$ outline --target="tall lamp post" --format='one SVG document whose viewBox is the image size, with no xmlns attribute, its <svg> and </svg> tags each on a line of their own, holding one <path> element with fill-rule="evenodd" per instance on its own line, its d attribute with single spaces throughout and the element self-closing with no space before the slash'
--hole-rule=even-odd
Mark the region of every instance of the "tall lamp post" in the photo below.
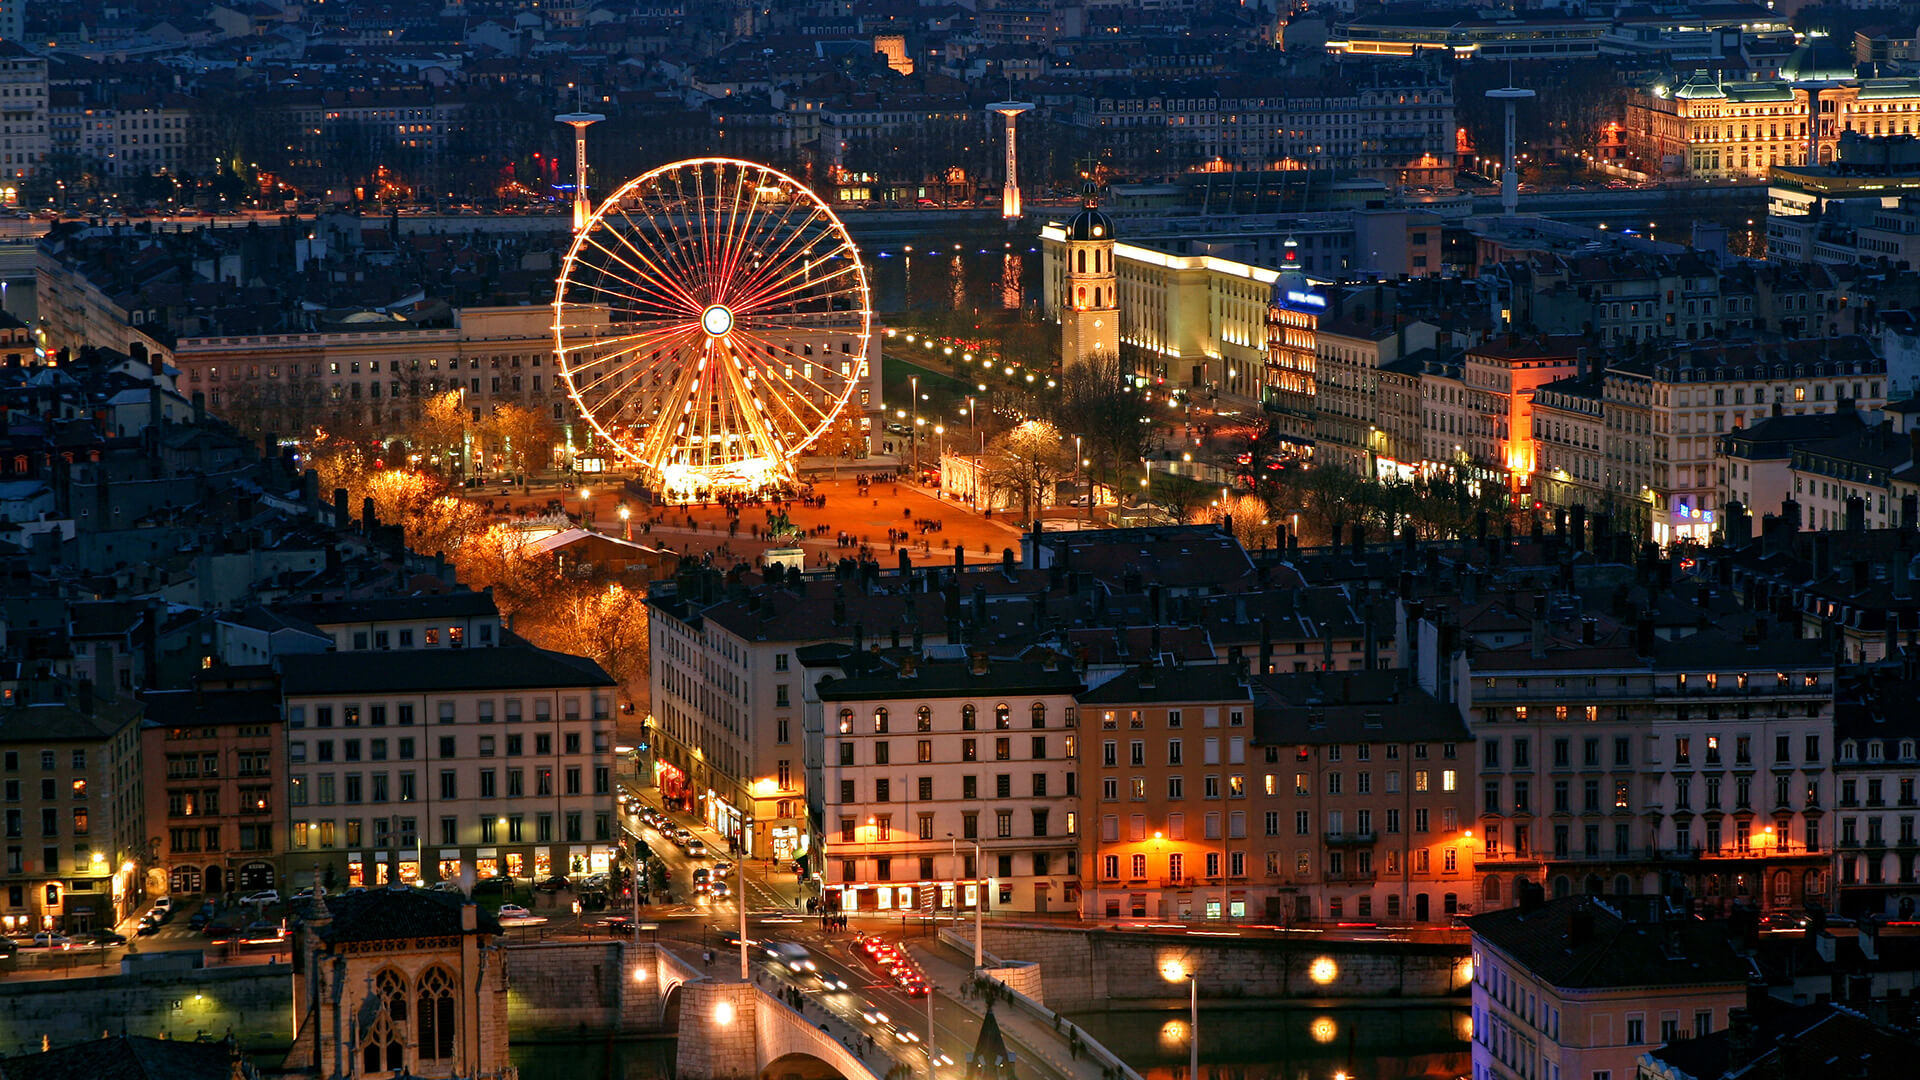
<svg viewBox="0 0 1920 1080">
<path fill-rule="evenodd" d="M 974 968 L 977 972 L 983 965 L 983 912 L 986 898 L 985 885 L 982 881 L 980 871 L 984 862 L 979 839 L 973 839 L 975 866 L 974 881 L 976 888 L 974 949 Z M 954 857 L 957 862 L 957 838 L 950 832 L 949 837 L 953 845 Z M 956 909 L 959 899 L 956 880 Z"/>
<path fill-rule="evenodd" d="M 914 474 L 917 481 L 919 469 L 918 459 L 919 425 L 917 410 L 919 397 L 917 388 L 918 382 L 918 375 L 910 376 L 912 399 L 911 409 L 913 414 L 909 426 L 909 437 L 912 447 L 912 465 Z"/>
<path fill-rule="evenodd" d="M 1189 1073 L 1189 1080 L 1199 1080 L 1199 1035 L 1197 993 L 1197 974 L 1189 970 L 1188 979 L 1190 984 Z"/>
<path fill-rule="evenodd" d="M 618 515 L 623 523 L 624 533 L 624 539 L 628 541 L 632 540 L 631 521 L 631 510 L 627 506 L 623 505 L 618 508 Z"/>
</svg>

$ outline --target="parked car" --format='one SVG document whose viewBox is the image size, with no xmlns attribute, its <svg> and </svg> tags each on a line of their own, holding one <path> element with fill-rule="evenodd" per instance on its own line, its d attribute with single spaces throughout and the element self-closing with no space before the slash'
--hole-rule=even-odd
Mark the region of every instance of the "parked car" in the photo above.
<svg viewBox="0 0 1920 1080">
<path fill-rule="evenodd" d="M 173 903 L 170 896 L 164 896 L 156 899 L 153 903 L 153 909 L 157 911 L 164 911 L 171 912 L 173 907 Z"/>
<path fill-rule="evenodd" d="M 522 906 L 514 904 L 503 904 L 496 912 L 497 917 L 502 920 L 519 919 L 529 919 L 534 917 L 530 910 Z"/>
<path fill-rule="evenodd" d="M 32 940 L 34 948 L 69 948 L 73 943 L 71 938 L 57 933 L 43 931 L 35 934 Z"/>
<path fill-rule="evenodd" d="M 533 887 L 537 890 L 550 893 L 570 888 L 569 879 L 563 875 L 555 875 L 536 883 Z"/>
<path fill-rule="evenodd" d="M 280 894 L 275 890 L 268 889 L 255 892 L 242 898 L 240 902 L 251 904 L 269 904 L 278 903 L 282 900 Z"/>
<path fill-rule="evenodd" d="M 458 883 L 450 881 L 442 881 L 435 883 L 429 887 L 431 891 L 458 894 L 462 892 Z"/>
</svg>

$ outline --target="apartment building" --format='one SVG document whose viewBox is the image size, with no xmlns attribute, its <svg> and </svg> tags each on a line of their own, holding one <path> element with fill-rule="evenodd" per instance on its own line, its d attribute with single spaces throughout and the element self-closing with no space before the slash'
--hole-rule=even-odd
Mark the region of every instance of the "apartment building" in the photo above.
<svg viewBox="0 0 1920 1080">
<path fill-rule="evenodd" d="M 231 672 L 220 678 L 203 678 L 190 690 L 150 691 L 143 695 L 146 712 L 140 731 L 142 772 L 141 784 L 148 850 L 156 860 L 148 868 L 149 874 L 164 874 L 166 895 L 249 893 L 282 885 L 279 842 L 283 836 L 284 742 L 280 692 L 270 670 L 257 669 L 252 673 Z"/>
<path fill-rule="evenodd" d="M 1271 676 L 1256 682 L 1256 745 L 1264 770 L 1259 780 L 1260 860 L 1275 893 L 1268 914 L 1282 921 L 1446 922 L 1456 913 L 1472 910 L 1475 876 L 1472 790 L 1466 728 L 1453 706 L 1420 689 L 1405 670 Z"/>
<path fill-rule="evenodd" d="M 613 787 L 613 680 L 590 660 L 523 646 L 486 649 L 341 652 L 282 656 L 278 661 L 286 722 L 285 761 L 288 794 L 284 878 L 289 887 L 380 885 L 392 875 L 402 882 L 473 881 L 501 875 L 524 879 L 607 870 L 614 860 L 617 838 Z"/>
<path fill-rule="evenodd" d="M 1473 1080 L 1633 1080 L 1641 1054 L 1681 1039 L 1708 1035 L 1728 1027 L 1747 999 L 1748 962 L 1736 954 L 1720 927 L 1666 907 L 1661 897 L 1582 897 L 1543 901 L 1531 894 L 1517 907 L 1475 916 L 1471 921 Z"/>
<path fill-rule="evenodd" d="M 1584 342 L 1576 337 L 1527 336 L 1513 333 L 1492 337 L 1463 351 L 1462 379 L 1467 393 L 1464 453 L 1484 477 L 1503 480 L 1515 493 L 1531 491 L 1537 461 L 1532 420 L 1534 392 L 1543 385 L 1582 373 L 1585 363 Z"/>
<path fill-rule="evenodd" d="M 1297 922 L 1336 920 L 1440 922 L 1470 907 L 1474 892 L 1471 783 L 1461 758 L 1468 737 L 1456 710 L 1413 686 L 1405 671 L 1356 671 L 1248 676 L 1242 664 L 1135 667 L 1080 695 L 1081 713 L 1088 736 L 1080 766 L 1089 824 L 1082 842 L 1087 917 Z"/>
<path fill-rule="evenodd" d="M 822 885 L 828 907 L 852 912 L 976 907 L 1041 913 L 1078 910 L 1080 903 L 1078 756 L 1081 751 L 1075 696 L 1084 684 L 1064 662 L 991 660 L 977 651 L 965 660 L 926 660 L 903 654 L 896 668 L 857 667 L 843 678 L 823 678 L 815 686 L 822 720 L 818 805 L 823 824 Z"/>
<path fill-rule="evenodd" d="M 1100 82 L 1072 98 L 1068 121 L 1128 153 L 1149 139 L 1176 138 L 1188 159 L 1213 163 L 1217 171 L 1297 170 L 1334 164 L 1391 185 L 1449 186 L 1454 168 L 1454 103 L 1450 86 L 1419 65 L 1345 66 L 1320 79 L 1178 80 L 1157 84 L 1134 79 Z"/>
<path fill-rule="evenodd" d="M 1611 495 L 1604 418 L 1604 376 L 1598 370 L 1546 383 L 1534 392 L 1532 403 L 1532 431 L 1536 456 L 1535 496 L 1546 506 L 1561 509 L 1581 505 L 1597 510 L 1606 505 Z"/>
<path fill-rule="evenodd" d="M 1830 903 L 1833 700 L 1831 656 L 1823 647 L 1755 621 L 1728 622 L 1667 641 L 1646 618 L 1630 629 L 1606 617 L 1580 614 L 1568 598 L 1539 595 L 1529 631 L 1510 635 L 1504 647 L 1480 642 L 1470 661 L 1458 660 L 1459 708 L 1478 744 L 1480 911 L 1512 903 L 1529 882 L 1556 898 L 1577 894 L 1658 895 L 1684 884 L 1708 910 L 1724 910 L 1737 901 L 1774 910 Z"/>
<path fill-rule="evenodd" d="M 1880 529 L 1914 526 L 1914 507 L 1905 500 L 1920 493 L 1920 476 L 1913 467 L 1920 464 L 1920 428 L 1913 427 L 1907 414 L 1894 413 L 1876 423 L 1858 425 L 1856 429 L 1816 443 L 1794 446 L 1786 460 L 1795 500 L 1803 505 L 1808 525 L 1818 529 Z"/>
<path fill-rule="evenodd" d="M 1257 815 L 1255 788 L 1249 788 L 1249 748 L 1254 736 L 1253 694 L 1244 664 L 1164 665 L 1149 659 L 1078 695 L 1088 741 L 1077 761 L 1088 823 L 1079 839 L 1084 884 L 1082 913 L 1090 918 L 1266 918 L 1272 883 L 1255 855 L 1248 817 Z"/>
<path fill-rule="evenodd" d="M 1384 413 L 1382 369 L 1413 352 L 1434 347 L 1440 329 L 1430 322 L 1403 322 L 1384 312 L 1373 318 L 1320 319 L 1314 333 L 1317 370 L 1317 396 L 1315 402 L 1315 455 L 1320 464 L 1330 464 L 1367 477 L 1375 475 L 1382 459 L 1393 461 Z"/>
<path fill-rule="evenodd" d="M 146 894 L 165 894 L 164 874 L 156 880 L 145 857 L 140 796 L 140 704 L 130 697 L 95 697 L 92 684 L 37 679 L 12 686 L 0 714 L 0 813 L 4 814 L 5 865 L 0 875 L 0 928 L 8 934 L 32 934 L 43 930 L 68 933 L 111 928 L 132 913 L 141 896 L 143 872 Z"/>
<path fill-rule="evenodd" d="M 1920 683 L 1913 679 L 1911 661 L 1903 669 L 1866 672 L 1844 689 L 1835 722 L 1836 840 L 1838 911 L 1851 916 L 1874 915 L 1910 921 L 1920 904 L 1920 842 L 1915 830 L 1920 817 L 1920 724 L 1911 703 L 1920 699 Z"/>
<path fill-rule="evenodd" d="M 1645 416 L 1623 414 L 1621 426 L 1607 425 L 1618 433 L 1615 462 L 1648 463 L 1643 492 L 1630 490 L 1638 469 L 1623 472 L 1610 487 L 1623 504 L 1638 496 L 1648 504 L 1650 539 L 1663 546 L 1675 541 L 1708 542 L 1714 529 L 1722 477 L 1716 460 L 1720 437 L 1768 418 L 1777 404 L 1781 415 L 1795 416 L 1850 410 L 1876 410 L 1885 403 L 1886 364 L 1863 337 L 1799 339 L 1771 345 L 1746 342 L 1676 347 L 1656 357 L 1624 361 L 1608 369 L 1605 408 L 1611 411 L 1616 401 L 1648 410 Z M 1644 446 L 1633 446 L 1634 436 L 1644 436 Z"/>
<path fill-rule="evenodd" d="M 36 177 L 50 149 L 48 60 L 30 52 L 12 38 L 0 39 L 0 200 L 9 205 L 18 204 L 20 181 Z"/>
</svg>

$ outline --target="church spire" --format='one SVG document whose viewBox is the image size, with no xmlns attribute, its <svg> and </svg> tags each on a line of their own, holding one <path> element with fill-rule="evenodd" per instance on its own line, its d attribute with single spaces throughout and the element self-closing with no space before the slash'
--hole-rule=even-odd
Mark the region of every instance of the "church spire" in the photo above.
<svg viewBox="0 0 1920 1080">
<path fill-rule="evenodd" d="M 1013 1054 L 1007 1046 L 994 1013 L 992 1003 L 989 1003 L 975 1048 L 967 1059 L 966 1080 L 1016 1080 Z"/>
</svg>

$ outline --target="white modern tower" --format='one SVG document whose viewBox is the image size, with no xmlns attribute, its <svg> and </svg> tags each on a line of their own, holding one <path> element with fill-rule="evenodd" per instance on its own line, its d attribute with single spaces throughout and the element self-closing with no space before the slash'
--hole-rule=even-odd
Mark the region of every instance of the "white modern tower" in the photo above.
<svg viewBox="0 0 1920 1080">
<path fill-rule="evenodd" d="M 1485 97 L 1504 103 L 1504 153 L 1502 183 L 1502 213 L 1510 217 L 1518 212 L 1518 185 L 1516 121 L 1516 101 L 1535 98 L 1535 90 L 1510 87 L 1488 90 Z"/>
<path fill-rule="evenodd" d="M 1004 219 L 1014 219 L 1021 216 L 1021 200 L 1017 174 L 1016 130 L 1017 116 L 1036 107 L 1032 103 L 1007 100 L 988 104 L 988 111 L 999 114 L 1004 118 L 1005 138 L 1005 159 L 1002 214 Z"/>
<path fill-rule="evenodd" d="M 592 205 L 589 199 L 587 183 L 586 128 L 592 124 L 606 119 L 602 113 L 574 112 L 556 115 L 555 120 L 573 127 L 575 134 L 575 176 L 573 210 L 573 231 L 577 234 L 584 229 L 592 213 Z"/>
</svg>

